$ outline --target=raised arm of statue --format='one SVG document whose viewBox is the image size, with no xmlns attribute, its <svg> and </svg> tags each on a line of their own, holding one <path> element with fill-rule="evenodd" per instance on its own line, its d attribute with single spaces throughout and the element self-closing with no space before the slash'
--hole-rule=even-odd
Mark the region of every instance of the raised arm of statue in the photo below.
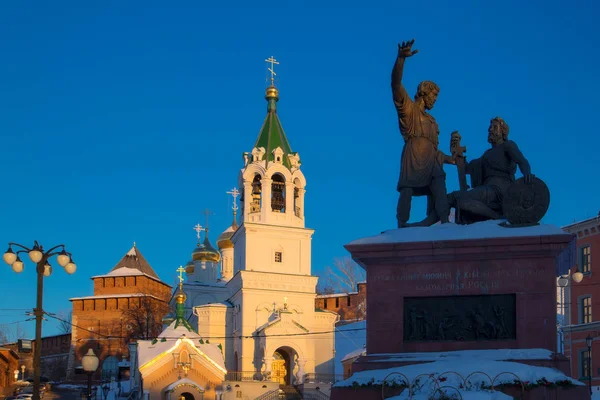
<svg viewBox="0 0 600 400">
<path fill-rule="evenodd" d="M 393 100 L 397 111 L 402 132 L 402 120 L 405 119 L 411 110 L 412 100 L 406 91 L 402 83 L 403 71 L 405 59 L 417 53 L 419 50 L 412 50 L 412 46 L 415 40 L 409 41 L 398 44 L 398 54 L 392 71 L 391 80 L 391 84 L 393 96 Z M 405 136 L 405 132 L 401 133 Z"/>
<path fill-rule="evenodd" d="M 520 150 L 515 142 L 508 140 L 505 143 L 506 152 L 509 157 L 516 162 L 519 168 L 525 179 L 529 183 L 532 178 L 530 165 L 528 161 L 524 156 Z"/>
</svg>

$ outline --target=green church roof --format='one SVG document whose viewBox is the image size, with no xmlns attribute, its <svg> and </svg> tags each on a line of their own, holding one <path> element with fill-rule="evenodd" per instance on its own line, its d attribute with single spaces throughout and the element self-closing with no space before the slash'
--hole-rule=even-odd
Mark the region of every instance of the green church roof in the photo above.
<svg viewBox="0 0 600 400">
<path fill-rule="evenodd" d="M 277 114 L 276 103 L 279 99 L 277 90 L 273 85 L 267 89 L 265 97 L 268 103 L 267 114 L 254 147 L 257 148 L 263 147 L 266 152 L 265 156 L 267 161 L 275 161 L 273 150 L 280 146 L 283 152 L 282 164 L 291 169 L 291 163 L 287 156 L 293 153 Z"/>
</svg>

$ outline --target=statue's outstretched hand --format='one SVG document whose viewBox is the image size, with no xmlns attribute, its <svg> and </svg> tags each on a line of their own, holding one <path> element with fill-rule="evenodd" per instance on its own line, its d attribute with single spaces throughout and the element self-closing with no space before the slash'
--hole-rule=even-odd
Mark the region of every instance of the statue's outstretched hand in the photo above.
<svg viewBox="0 0 600 400">
<path fill-rule="evenodd" d="M 415 41 L 413 38 L 412 40 L 404 42 L 398 44 L 398 57 L 407 58 L 412 56 L 417 53 L 418 53 L 418 50 L 412 50 L 412 45 L 413 45 Z"/>
</svg>

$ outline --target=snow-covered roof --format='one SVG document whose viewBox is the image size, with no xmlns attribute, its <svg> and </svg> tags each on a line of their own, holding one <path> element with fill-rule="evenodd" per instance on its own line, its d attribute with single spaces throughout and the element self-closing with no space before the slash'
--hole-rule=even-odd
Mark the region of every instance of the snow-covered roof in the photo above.
<svg viewBox="0 0 600 400">
<path fill-rule="evenodd" d="M 185 325 L 179 323 L 176 318 L 169 326 L 162 331 L 158 338 L 177 339 L 181 337 L 186 337 L 193 340 L 196 339 L 201 339 L 201 336 L 193 330 L 189 330 Z"/>
<path fill-rule="evenodd" d="M 359 292 L 356 292 L 352 293 L 338 293 L 326 294 L 322 294 L 315 296 L 318 298 L 332 298 L 341 297 L 345 297 L 351 294 L 356 294 Z"/>
<path fill-rule="evenodd" d="M 222 352 L 217 344 L 205 343 L 201 344 L 199 336 L 193 338 L 187 335 L 177 339 L 171 338 L 152 340 L 154 341 L 144 340 L 138 341 L 138 364 L 141 368 L 148 363 L 158 357 L 164 354 L 170 353 L 177 349 L 182 342 L 192 346 L 202 358 L 209 359 L 212 364 L 225 373 L 226 371 L 225 364 Z"/>
<path fill-rule="evenodd" d="M 135 268 L 123 267 L 115 270 L 111 270 L 108 274 L 92 276 L 90 279 L 99 278 L 111 277 L 126 276 L 145 276 L 158 281 L 163 282 L 160 279 L 145 273 Z"/>
<path fill-rule="evenodd" d="M 505 220 L 490 220 L 467 225 L 460 225 L 452 223 L 439 224 L 428 227 L 415 227 L 389 230 L 377 235 L 363 238 L 352 241 L 349 245 L 379 244 L 411 242 L 440 241 L 495 238 L 525 237 L 568 234 L 558 226 L 542 224 L 528 227 L 508 228 L 499 225 Z"/>
<path fill-rule="evenodd" d="M 162 300 L 161 299 L 155 296 L 150 294 L 140 293 L 132 293 L 130 294 L 117 294 L 99 295 L 87 296 L 70 298 L 69 300 L 71 301 L 76 300 L 97 299 L 120 298 L 143 297 L 148 297 L 153 298 L 158 300 Z"/>
<path fill-rule="evenodd" d="M 108 274 L 115 272 L 115 275 L 110 276 L 120 276 L 121 270 L 125 269 L 135 269 L 158 280 L 159 278 L 158 276 L 139 250 L 134 243 L 134 245 L 122 258 L 113 268 Z"/>
<path fill-rule="evenodd" d="M 357 322 L 336 327 L 335 332 L 335 353 L 334 366 L 336 375 L 343 375 L 344 371 L 343 369 L 342 360 L 348 355 L 358 351 L 364 351 L 366 343 L 366 321 Z"/>
<path fill-rule="evenodd" d="M 229 308 L 231 308 L 231 306 L 223 303 L 218 302 L 220 303 L 209 303 L 201 305 L 194 306 L 193 308 L 214 307 Z"/>
<path fill-rule="evenodd" d="M 342 358 L 341 362 L 345 362 L 347 360 L 358 357 L 359 356 L 366 355 L 366 349 L 362 348 L 364 349 L 357 349 L 347 354 Z"/>
</svg>

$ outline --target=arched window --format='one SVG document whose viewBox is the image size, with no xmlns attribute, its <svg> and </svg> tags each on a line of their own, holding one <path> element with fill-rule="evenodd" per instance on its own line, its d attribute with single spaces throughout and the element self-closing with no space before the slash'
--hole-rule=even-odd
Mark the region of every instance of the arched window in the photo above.
<svg viewBox="0 0 600 400">
<path fill-rule="evenodd" d="M 272 178 L 272 189 L 271 206 L 273 211 L 285 213 L 285 180 L 283 176 L 279 174 L 275 174 Z"/>
<path fill-rule="evenodd" d="M 252 184 L 252 194 L 251 207 L 250 212 L 260 212 L 261 206 L 261 198 L 262 192 L 261 177 L 257 174 L 254 178 Z"/>
</svg>

